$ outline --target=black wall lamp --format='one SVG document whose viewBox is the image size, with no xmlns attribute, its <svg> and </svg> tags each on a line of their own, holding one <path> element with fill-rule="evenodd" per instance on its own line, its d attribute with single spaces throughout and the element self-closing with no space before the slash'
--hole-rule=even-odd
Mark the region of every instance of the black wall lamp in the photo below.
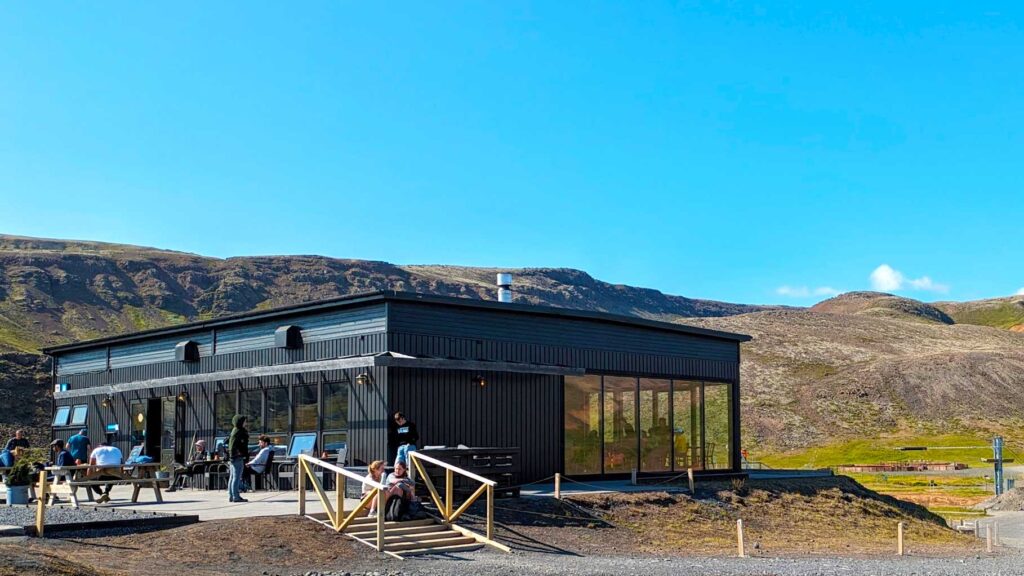
<svg viewBox="0 0 1024 576">
<path fill-rule="evenodd" d="M 472 383 L 483 389 L 487 384 L 487 380 L 481 375 L 477 375 L 472 378 Z"/>
<path fill-rule="evenodd" d="M 113 398 L 111 395 L 107 395 L 101 402 L 101 406 L 105 408 L 109 408 L 112 406 L 113 402 Z"/>
<path fill-rule="evenodd" d="M 371 384 L 373 380 L 371 375 L 367 372 L 363 372 L 356 376 L 355 380 L 355 384 L 361 386 L 365 386 Z"/>
<path fill-rule="evenodd" d="M 182 402 L 183 403 L 188 401 L 189 395 L 187 389 L 183 388 L 176 397 L 178 402 Z"/>
</svg>

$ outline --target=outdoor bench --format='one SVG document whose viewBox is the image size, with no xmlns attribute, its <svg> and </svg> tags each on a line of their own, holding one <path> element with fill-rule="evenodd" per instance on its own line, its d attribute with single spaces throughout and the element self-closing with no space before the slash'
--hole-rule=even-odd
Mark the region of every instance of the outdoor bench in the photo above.
<svg viewBox="0 0 1024 576">
<path fill-rule="evenodd" d="M 133 487 L 131 502 L 136 503 L 141 489 L 148 486 L 153 488 L 156 502 L 163 503 L 160 480 L 156 478 L 156 472 L 162 465 L 158 463 L 147 464 L 132 464 L 109 466 L 100 466 L 84 465 L 60 467 L 47 467 L 46 471 L 54 474 L 54 479 L 47 489 L 47 493 L 51 498 L 58 495 L 67 495 L 75 508 L 79 507 L 77 492 L 79 488 L 84 487 L 89 501 L 94 501 L 91 486 L 122 485 L 129 485 Z M 105 477 L 113 479 L 100 479 L 100 477 Z"/>
</svg>

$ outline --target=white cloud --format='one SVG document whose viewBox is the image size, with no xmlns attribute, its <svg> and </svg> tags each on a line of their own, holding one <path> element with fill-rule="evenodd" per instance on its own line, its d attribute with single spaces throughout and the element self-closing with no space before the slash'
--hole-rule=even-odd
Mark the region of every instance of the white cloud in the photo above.
<svg viewBox="0 0 1024 576">
<path fill-rule="evenodd" d="M 929 276 L 924 276 L 914 279 L 905 277 L 903 273 L 886 264 L 881 264 L 870 275 L 871 285 L 877 291 L 890 292 L 908 289 L 945 293 L 949 291 L 949 286 L 944 284 L 934 282 Z"/>
<path fill-rule="evenodd" d="M 828 286 L 817 287 L 812 289 L 806 286 L 793 286 L 785 285 L 776 289 L 776 293 L 781 296 L 796 298 L 806 298 L 812 296 L 836 296 L 842 292 Z"/>
<path fill-rule="evenodd" d="M 1014 294 L 1016 295 L 1024 295 L 1024 287 L 1022 287 Z"/>
</svg>

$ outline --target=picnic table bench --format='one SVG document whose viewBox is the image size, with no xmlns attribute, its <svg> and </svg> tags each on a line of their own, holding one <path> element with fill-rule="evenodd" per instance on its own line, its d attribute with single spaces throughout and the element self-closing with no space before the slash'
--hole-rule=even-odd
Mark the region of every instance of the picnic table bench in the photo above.
<svg viewBox="0 0 1024 576">
<path fill-rule="evenodd" d="M 89 501 L 94 501 L 91 486 L 120 485 L 131 485 L 133 489 L 131 502 L 137 502 L 141 489 L 148 486 L 153 488 L 156 502 L 163 503 L 160 483 L 155 474 L 161 466 L 159 462 L 145 464 L 127 464 L 107 466 L 82 465 L 59 467 L 54 466 L 44 469 L 54 475 L 54 480 L 48 485 L 47 494 L 50 498 L 57 495 L 68 495 L 74 508 L 80 507 L 77 494 L 78 488 L 85 487 Z"/>
</svg>

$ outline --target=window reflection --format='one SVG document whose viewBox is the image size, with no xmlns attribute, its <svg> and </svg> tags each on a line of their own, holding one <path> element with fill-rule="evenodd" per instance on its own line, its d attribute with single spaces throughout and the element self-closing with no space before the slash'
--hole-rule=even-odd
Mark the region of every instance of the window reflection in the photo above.
<svg viewBox="0 0 1024 576">
<path fill-rule="evenodd" d="M 668 380 L 639 379 L 639 393 L 641 456 L 640 471 L 671 471 L 672 435 L 670 425 L 670 405 L 669 400 L 672 383 Z"/>
<path fill-rule="evenodd" d="M 564 458 L 566 474 L 573 475 L 601 474 L 601 445 L 600 428 L 601 416 L 600 409 L 601 377 L 592 375 L 580 377 L 565 376 L 564 396 L 565 450 Z"/>
<path fill-rule="evenodd" d="M 636 394 L 636 378 L 604 376 L 604 438 L 605 448 L 604 472 L 609 473 L 631 472 L 637 465 Z"/>
</svg>

